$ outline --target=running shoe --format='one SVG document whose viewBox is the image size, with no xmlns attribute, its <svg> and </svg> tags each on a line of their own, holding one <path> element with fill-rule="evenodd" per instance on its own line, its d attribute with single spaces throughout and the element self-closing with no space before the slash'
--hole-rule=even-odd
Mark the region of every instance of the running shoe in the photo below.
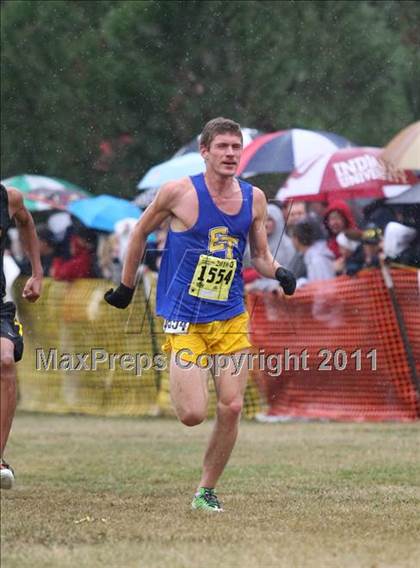
<svg viewBox="0 0 420 568">
<path fill-rule="evenodd" d="M 195 495 L 191 505 L 193 510 L 202 510 L 212 512 L 223 512 L 223 509 L 215 494 L 213 489 L 201 487 Z"/>
<path fill-rule="evenodd" d="M 0 489 L 11 489 L 14 483 L 14 472 L 10 465 L 2 461 L 0 463 Z"/>
</svg>

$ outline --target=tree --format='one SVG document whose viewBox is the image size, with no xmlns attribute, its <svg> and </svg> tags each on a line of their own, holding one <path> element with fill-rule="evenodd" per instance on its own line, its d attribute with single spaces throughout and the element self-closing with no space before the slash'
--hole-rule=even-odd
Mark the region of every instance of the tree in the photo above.
<svg viewBox="0 0 420 568">
<path fill-rule="evenodd" d="M 418 117 L 420 84 L 414 72 L 418 54 L 413 14 L 420 14 L 417 2 L 333 1 L 168 1 L 18 1 L 2 4 L 2 176 L 25 172 L 43 173 L 67 178 L 96 191 L 133 196 L 136 182 L 150 165 L 169 158 L 177 148 L 197 134 L 206 120 L 219 115 L 230 116 L 245 125 L 270 130 L 294 126 L 335 131 L 362 145 L 383 145 L 398 130 Z"/>
</svg>

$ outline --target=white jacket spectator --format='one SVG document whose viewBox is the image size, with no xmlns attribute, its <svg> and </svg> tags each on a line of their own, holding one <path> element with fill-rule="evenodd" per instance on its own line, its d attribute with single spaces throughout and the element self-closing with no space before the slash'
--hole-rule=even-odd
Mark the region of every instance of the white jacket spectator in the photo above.
<svg viewBox="0 0 420 568">
<path fill-rule="evenodd" d="M 333 262 L 335 258 L 332 252 L 327 245 L 325 240 L 318 240 L 306 249 L 303 256 L 307 270 L 307 274 L 306 278 L 307 282 L 330 279 L 335 277 L 335 271 Z"/>
<path fill-rule="evenodd" d="M 302 278 L 298 279 L 298 286 L 314 281 L 330 279 L 335 277 L 334 261 L 335 257 L 327 245 L 326 240 L 319 240 L 319 227 L 311 221 L 305 220 L 296 224 L 293 229 L 292 238 L 295 248 L 303 254 L 303 258 L 306 268 L 306 278 Z"/>
<path fill-rule="evenodd" d="M 406 226 L 396 222 L 391 222 L 385 227 L 383 246 L 384 256 L 391 259 L 394 259 L 400 255 L 406 249 L 407 249 L 418 233 L 414 228 Z"/>
</svg>

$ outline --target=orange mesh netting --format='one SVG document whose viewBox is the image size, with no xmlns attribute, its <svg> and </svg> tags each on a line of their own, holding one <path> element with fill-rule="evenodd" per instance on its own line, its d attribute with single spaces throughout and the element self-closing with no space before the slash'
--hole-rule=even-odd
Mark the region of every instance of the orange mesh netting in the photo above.
<svg viewBox="0 0 420 568">
<path fill-rule="evenodd" d="M 296 292 L 295 296 L 287 298 L 262 293 L 248 295 L 248 305 L 251 316 L 251 339 L 257 351 L 265 354 L 254 368 L 265 367 L 261 370 L 255 370 L 254 374 L 267 401 L 269 415 L 361 421 L 366 420 L 415 420 L 419 415 L 418 401 L 415 383 L 410 370 L 398 321 L 380 270 L 369 270 L 351 278 L 345 276 L 308 285 Z M 392 275 L 395 282 L 395 292 L 404 318 L 408 336 L 419 372 L 420 350 L 420 321 L 418 271 L 394 269 Z"/>
<path fill-rule="evenodd" d="M 364 271 L 354 278 L 342 277 L 305 286 L 289 299 L 269 293 L 252 294 L 247 298 L 251 319 L 251 338 L 255 346 L 254 377 L 268 405 L 268 414 L 307 418 L 358 420 L 415 420 L 419 415 L 416 389 L 395 311 L 380 270 Z M 19 314 L 24 326 L 25 348 L 24 358 L 18 366 L 21 409 L 42 411 L 140 415 L 162 413 L 171 415 L 168 370 L 145 369 L 139 377 L 131 371 L 101 366 L 97 371 L 43 368 L 35 371 L 36 350 L 41 348 L 46 352 L 55 347 L 62 353 L 84 353 L 97 346 L 112 354 L 136 353 L 159 354 L 163 339 L 160 320 L 154 316 L 154 279 L 144 279 L 145 286 L 138 289 L 133 303 L 128 310 L 115 310 L 106 305 L 102 298 L 111 283 L 101 280 L 79 280 L 73 283 L 63 283 L 45 279 L 43 295 L 35 305 L 18 300 Z M 418 270 L 392 269 L 395 292 L 419 375 L 420 369 L 420 323 Z M 249 381 L 245 396 L 245 415 L 252 418 L 260 409 L 260 399 L 254 381 Z M 214 388 L 210 400 L 210 414 L 215 412 Z M 17 300 L 24 282 L 20 279 L 15 288 Z M 270 377 L 271 370 L 278 371 L 278 377 Z"/>
</svg>

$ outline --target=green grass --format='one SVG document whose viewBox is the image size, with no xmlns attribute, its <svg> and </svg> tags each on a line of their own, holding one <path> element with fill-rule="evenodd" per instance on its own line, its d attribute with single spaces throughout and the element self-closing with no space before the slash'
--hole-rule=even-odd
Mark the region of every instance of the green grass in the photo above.
<svg viewBox="0 0 420 568">
<path fill-rule="evenodd" d="M 225 507 L 225 514 L 211 515 L 190 511 L 190 503 L 200 472 L 200 463 L 212 423 L 189 430 L 173 420 L 153 419 L 104 418 L 18 414 L 6 455 L 17 471 L 17 483 L 13 491 L 2 492 L 2 568 L 134 566 L 151 568 L 298 567 L 417 567 L 420 554 L 419 534 L 420 472 L 418 457 L 419 424 L 351 424 L 319 423 L 263 425 L 243 421 L 239 441 L 231 461 L 218 487 L 218 494 Z"/>
</svg>

